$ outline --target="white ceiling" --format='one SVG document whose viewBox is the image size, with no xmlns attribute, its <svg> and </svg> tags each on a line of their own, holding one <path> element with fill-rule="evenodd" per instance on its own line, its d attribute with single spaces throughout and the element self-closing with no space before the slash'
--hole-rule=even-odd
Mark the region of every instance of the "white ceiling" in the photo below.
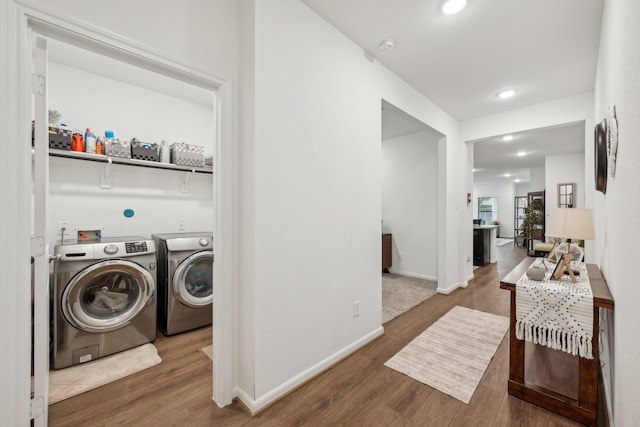
<svg viewBox="0 0 640 427">
<path fill-rule="evenodd" d="M 585 130 L 583 121 L 566 125 L 532 130 L 524 132 L 510 134 L 514 138 L 509 141 L 504 141 L 501 136 L 493 137 L 475 141 L 474 148 L 474 182 L 505 181 L 512 181 L 519 180 L 523 183 L 530 181 L 530 168 L 545 167 L 545 156 L 550 155 L 576 153 L 584 152 Z M 523 150 L 527 155 L 520 157 L 516 155 Z M 509 177 L 504 176 L 509 173 Z"/>
<path fill-rule="evenodd" d="M 332 24 L 367 52 L 455 118 L 462 121 L 550 100 L 591 91 L 594 87 L 603 0 L 467 0 L 467 7 L 459 14 L 448 16 L 441 12 L 442 0 L 301 0 L 309 7 Z M 518 178 L 523 182 L 529 182 L 529 168 L 543 165 L 545 155 L 584 151 L 584 124 L 579 124 L 522 132 L 508 145 L 496 138 L 479 141 L 475 146 L 474 166 L 479 170 L 474 175 L 474 182 L 504 179 L 504 173 L 510 173 L 512 180 Z M 394 125 L 393 133 L 411 133 L 412 118 L 404 119 L 396 117 L 385 121 Z M 379 43 L 388 38 L 395 40 L 395 48 L 385 53 L 378 52 Z M 505 89 L 515 89 L 517 93 L 512 99 L 500 100 L 496 94 Z M 514 157 L 518 149 L 532 153 L 522 158 Z M 410 128 L 404 131 L 397 128 L 404 120 Z"/>
<path fill-rule="evenodd" d="M 382 132 L 381 139 L 384 140 L 423 131 L 430 133 L 436 138 L 439 138 L 445 136 L 391 104 L 383 100 L 382 103 Z"/>
<path fill-rule="evenodd" d="M 593 90 L 599 39 L 603 0 L 467 0 L 467 7 L 459 14 L 448 16 L 441 12 L 442 0 L 301 0 L 340 30 L 362 48 L 458 120 L 465 120 L 549 100 Z M 395 48 L 388 53 L 379 53 L 377 49 L 381 41 L 388 38 L 395 39 Z M 516 96 L 506 101 L 496 98 L 497 93 L 509 87 L 519 92 Z"/>
</svg>

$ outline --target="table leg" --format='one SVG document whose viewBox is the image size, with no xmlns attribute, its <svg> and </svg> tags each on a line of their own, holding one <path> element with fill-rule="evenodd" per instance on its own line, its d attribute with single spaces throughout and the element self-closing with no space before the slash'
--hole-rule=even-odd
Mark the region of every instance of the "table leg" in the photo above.
<svg viewBox="0 0 640 427">
<path fill-rule="evenodd" d="M 516 339 L 516 292 L 511 292 L 510 323 L 510 356 L 509 379 L 520 384 L 525 384 L 524 369 L 525 352 L 524 349 L 524 341 Z"/>
</svg>

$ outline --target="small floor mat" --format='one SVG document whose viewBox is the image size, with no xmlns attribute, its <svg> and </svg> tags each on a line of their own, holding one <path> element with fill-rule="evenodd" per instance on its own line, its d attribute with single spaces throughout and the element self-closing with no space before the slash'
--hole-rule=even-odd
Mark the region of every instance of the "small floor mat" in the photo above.
<svg viewBox="0 0 640 427">
<path fill-rule="evenodd" d="M 53 404 L 71 397 L 120 379 L 158 364 L 162 361 L 154 345 L 150 343 L 141 346 L 89 362 L 58 370 L 52 370 L 49 374 L 49 404 Z"/>
</svg>

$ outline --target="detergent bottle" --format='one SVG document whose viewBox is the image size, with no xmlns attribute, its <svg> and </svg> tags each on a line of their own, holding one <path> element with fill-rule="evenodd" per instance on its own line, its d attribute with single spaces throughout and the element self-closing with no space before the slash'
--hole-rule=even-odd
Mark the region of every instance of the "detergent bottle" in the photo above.
<svg viewBox="0 0 640 427">
<path fill-rule="evenodd" d="M 96 152 L 96 137 L 94 133 L 92 132 L 90 128 L 86 128 L 86 130 L 84 136 L 84 151 L 88 153 L 92 153 L 95 154 Z"/>
</svg>

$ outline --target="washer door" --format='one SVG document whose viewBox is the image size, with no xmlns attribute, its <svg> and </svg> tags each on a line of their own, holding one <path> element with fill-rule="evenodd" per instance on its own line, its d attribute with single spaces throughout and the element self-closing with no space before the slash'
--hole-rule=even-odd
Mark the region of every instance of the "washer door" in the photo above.
<svg viewBox="0 0 640 427">
<path fill-rule="evenodd" d="M 136 319 L 149 305 L 155 292 L 155 283 L 152 275 L 140 265 L 130 261 L 118 259 L 99 262 L 88 267 L 77 274 L 66 286 L 62 296 L 61 304 L 64 315 L 68 321 L 80 330 L 97 333 L 112 331 L 126 326 Z"/>
<path fill-rule="evenodd" d="M 208 250 L 195 253 L 186 258 L 176 269 L 173 276 L 172 287 L 174 296 L 182 303 L 190 307 L 199 308 L 212 303 L 212 277 L 213 251 Z"/>
</svg>

